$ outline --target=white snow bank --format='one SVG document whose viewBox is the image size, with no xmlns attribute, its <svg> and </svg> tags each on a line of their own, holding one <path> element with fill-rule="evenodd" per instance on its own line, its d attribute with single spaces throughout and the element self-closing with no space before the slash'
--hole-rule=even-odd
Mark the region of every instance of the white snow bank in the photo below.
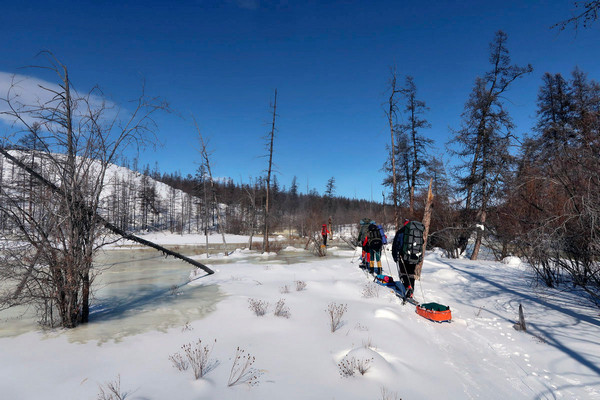
<svg viewBox="0 0 600 400">
<path fill-rule="evenodd" d="M 513 256 L 508 256 L 510 257 L 505 257 L 502 261 L 502 263 L 511 266 L 520 266 L 522 263 L 521 259 L 519 257 Z"/>
</svg>

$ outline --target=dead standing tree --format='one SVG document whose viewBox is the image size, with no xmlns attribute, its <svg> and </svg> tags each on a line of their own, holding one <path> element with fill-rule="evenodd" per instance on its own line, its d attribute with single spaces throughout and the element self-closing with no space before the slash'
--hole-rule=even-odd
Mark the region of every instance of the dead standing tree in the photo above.
<svg viewBox="0 0 600 400">
<path fill-rule="evenodd" d="M 134 110 L 121 120 L 118 112 L 114 113 L 99 96 L 96 89 L 85 95 L 79 95 L 72 87 L 67 68 L 49 52 L 44 52 L 49 66 L 39 67 L 58 75 L 59 84 L 38 85 L 37 89 L 39 98 L 37 102 L 28 103 L 22 102 L 23 82 L 14 80 L 4 100 L 5 106 L 2 117 L 11 121 L 18 130 L 4 139 L 10 144 L 26 135 L 33 135 L 43 150 L 36 153 L 39 164 L 31 163 L 31 152 L 12 152 L 0 147 L 0 153 L 11 163 L 27 173 L 38 183 L 34 193 L 30 193 L 40 201 L 35 212 L 29 212 L 27 203 L 21 201 L 25 188 L 7 188 L 3 185 L 0 195 L 5 198 L 0 214 L 10 222 L 13 233 L 11 240 L 26 244 L 1 254 L 0 278 L 5 290 L 0 296 L 0 307 L 9 307 L 20 304 L 34 304 L 42 312 L 41 321 L 51 325 L 58 323 L 63 327 L 71 328 L 88 321 L 90 296 L 93 279 L 93 259 L 96 252 L 104 243 L 105 228 L 125 238 L 159 250 L 189 262 L 209 273 L 214 273 L 209 268 L 186 257 L 123 231 L 100 215 L 101 199 L 107 169 L 127 146 L 133 144 L 140 146 L 152 142 L 155 125 L 152 117 L 155 112 L 165 108 L 166 104 L 142 94 L 136 101 Z"/>
<path fill-rule="evenodd" d="M 200 150 L 202 160 L 202 164 L 205 171 L 208 175 L 213 201 L 217 210 L 217 217 L 218 229 L 222 236 L 223 243 L 225 248 L 224 249 L 225 256 L 228 256 L 226 239 L 224 233 L 220 207 L 218 202 L 216 189 L 213 178 L 210 162 L 208 150 L 199 127 L 195 119 L 194 118 L 194 123 L 199 136 Z M 205 201 L 205 210 L 208 206 Z M 207 236 L 207 240 L 208 241 L 208 234 Z M 208 242 L 207 246 L 208 249 Z"/>
<path fill-rule="evenodd" d="M 265 197 L 264 220 L 263 252 L 269 252 L 269 216 L 270 186 L 272 170 L 273 148 L 275 132 L 276 132 L 275 125 L 276 119 L 277 93 L 277 89 L 275 89 L 274 96 L 272 120 L 271 130 L 267 136 L 267 145 L 269 162 L 268 163 L 267 175 L 265 185 Z"/>
<path fill-rule="evenodd" d="M 393 68 L 390 80 L 390 95 L 388 101 L 388 110 L 386 110 L 386 114 L 390 130 L 391 138 L 390 146 L 392 170 L 391 172 L 392 176 L 392 184 L 394 213 L 394 223 L 396 231 L 400 227 L 399 222 L 398 191 L 397 185 L 396 162 L 395 147 L 396 149 L 396 117 L 398 110 L 396 94 L 401 93 L 401 89 L 397 88 L 397 81 L 395 68 L 394 70 Z"/>
</svg>

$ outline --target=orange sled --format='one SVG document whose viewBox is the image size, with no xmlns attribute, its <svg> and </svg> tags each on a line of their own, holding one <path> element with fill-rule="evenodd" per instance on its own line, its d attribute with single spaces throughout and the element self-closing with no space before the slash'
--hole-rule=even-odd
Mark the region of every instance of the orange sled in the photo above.
<svg viewBox="0 0 600 400">
<path fill-rule="evenodd" d="M 416 306 L 416 313 L 425 318 L 436 322 L 440 322 L 451 321 L 452 318 L 451 315 L 450 307 L 446 306 L 436 303 L 424 303 Z"/>
</svg>

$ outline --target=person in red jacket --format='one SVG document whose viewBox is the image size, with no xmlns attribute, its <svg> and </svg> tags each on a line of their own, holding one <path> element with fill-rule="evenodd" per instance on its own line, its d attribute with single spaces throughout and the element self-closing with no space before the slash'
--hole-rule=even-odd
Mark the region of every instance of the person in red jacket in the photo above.
<svg viewBox="0 0 600 400">
<path fill-rule="evenodd" d="M 323 224 L 321 234 L 323 238 L 323 245 L 326 246 L 327 244 L 328 233 L 329 235 L 330 233 L 331 232 L 327 229 L 327 225 L 325 224 Z"/>
</svg>

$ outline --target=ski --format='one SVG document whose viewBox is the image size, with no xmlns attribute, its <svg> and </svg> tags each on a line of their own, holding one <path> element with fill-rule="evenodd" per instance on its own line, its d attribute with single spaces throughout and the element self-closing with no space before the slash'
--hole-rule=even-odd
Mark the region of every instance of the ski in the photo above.
<svg viewBox="0 0 600 400">
<path fill-rule="evenodd" d="M 420 304 L 418 301 L 413 298 L 411 298 L 403 297 L 403 304 L 404 306 L 407 302 L 412 304 L 416 306 L 419 306 Z"/>
</svg>

